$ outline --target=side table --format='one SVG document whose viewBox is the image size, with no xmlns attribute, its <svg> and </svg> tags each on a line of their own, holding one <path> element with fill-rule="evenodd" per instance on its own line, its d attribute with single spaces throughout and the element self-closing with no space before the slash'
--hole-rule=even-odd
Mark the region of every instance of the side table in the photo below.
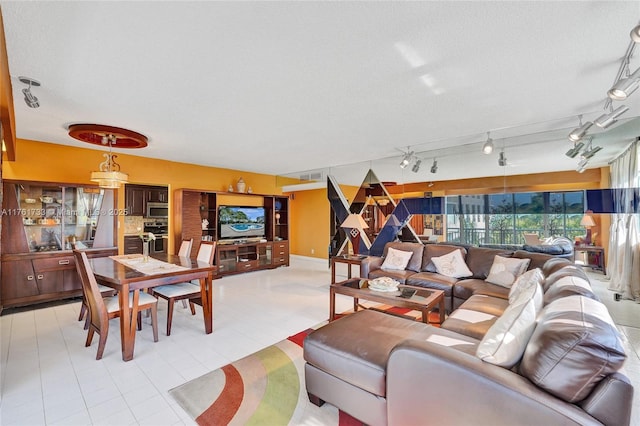
<svg viewBox="0 0 640 426">
<path fill-rule="evenodd" d="M 585 253 L 585 262 L 583 266 L 591 267 L 593 270 L 597 270 L 602 271 L 606 276 L 605 258 L 604 247 L 598 246 L 578 245 L 580 246 L 574 246 L 574 263 L 576 263 L 576 258 L 578 253 Z M 593 262 L 590 260 L 593 259 Z"/>
<path fill-rule="evenodd" d="M 340 263 L 347 264 L 348 266 L 347 278 L 350 279 L 352 278 L 351 265 L 356 265 L 360 266 L 362 262 L 367 256 L 361 255 L 339 255 L 331 258 L 331 284 L 336 284 L 335 273 L 335 267 L 336 263 Z"/>
</svg>

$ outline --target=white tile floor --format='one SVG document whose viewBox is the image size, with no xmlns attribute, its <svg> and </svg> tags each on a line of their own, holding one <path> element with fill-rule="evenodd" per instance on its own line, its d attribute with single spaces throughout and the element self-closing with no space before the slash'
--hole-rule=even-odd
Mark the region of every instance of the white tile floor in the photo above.
<svg viewBox="0 0 640 426">
<path fill-rule="evenodd" d="M 214 312 L 214 334 L 204 335 L 201 312 L 194 317 L 178 303 L 175 311 L 171 337 L 165 336 L 166 301 L 159 304 L 160 339 L 156 344 L 152 340 L 151 328 L 146 317 L 144 329 L 137 335 L 134 361 L 122 362 L 117 319 L 112 322 L 103 359 L 96 362 L 97 337 L 90 348 L 83 347 L 86 333 L 78 320 L 79 302 L 7 314 L 0 317 L 1 367 L 0 424 L 5 425 L 146 425 L 175 425 L 195 424 L 166 392 L 170 389 L 327 319 L 328 315 L 328 285 L 330 278 L 327 262 L 293 256 L 291 267 L 226 277 L 215 281 Z M 629 357 L 624 369 L 636 386 L 636 406 L 640 407 L 640 305 L 629 301 L 614 302 L 612 293 L 606 290 L 606 284 L 596 281 L 603 276 L 594 272 L 593 283 L 624 335 Z M 348 310 L 351 306 L 351 300 L 338 296 L 337 310 Z M 640 410 L 635 410 L 632 424 L 640 426 Z M 346 276 L 346 265 L 338 265 L 338 276 Z"/>
</svg>

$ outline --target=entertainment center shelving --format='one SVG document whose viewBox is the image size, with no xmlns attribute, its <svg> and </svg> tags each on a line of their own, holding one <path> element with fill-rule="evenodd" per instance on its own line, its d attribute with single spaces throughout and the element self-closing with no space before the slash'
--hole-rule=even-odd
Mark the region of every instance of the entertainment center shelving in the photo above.
<svg viewBox="0 0 640 426">
<path fill-rule="evenodd" d="M 218 267 L 218 275 L 225 275 L 272 268 L 289 265 L 289 200 L 288 196 L 208 191 L 185 189 L 179 189 L 175 191 L 174 230 L 174 238 L 177 252 L 182 239 L 193 239 L 191 257 L 196 257 L 200 242 L 205 240 L 217 242 L 215 263 Z M 222 239 L 218 227 L 218 210 L 220 206 L 230 204 L 229 200 L 238 205 L 247 205 L 265 207 L 265 238 Z"/>
</svg>

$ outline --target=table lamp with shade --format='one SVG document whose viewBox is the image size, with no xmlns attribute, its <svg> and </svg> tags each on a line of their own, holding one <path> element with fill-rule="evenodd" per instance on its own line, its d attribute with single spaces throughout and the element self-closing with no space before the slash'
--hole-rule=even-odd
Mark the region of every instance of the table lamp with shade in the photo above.
<svg viewBox="0 0 640 426">
<path fill-rule="evenodd" d="M 364 220 L 360 214 L 352 213 L 347 216 L 340 226 L 343 228 L 348 229 L 347 234 L 352 244 L 353 250 L 355 255 L 359 255 L 359 250 L 361 235 L 364 229 L 368 229 L 369 227 Z"/>
<path fill-rule="evenodd" d="M 586 228 L 586 235 L 584 240 L 584 244 L 589 245 L 593 244 L 592 243 L 592 239 L 591 228 L 595 226 L 596 226 L 596 224 L 594 220 L 589 211 L 585 213 L 580 222 L 580 225 Z"/>
</svg>

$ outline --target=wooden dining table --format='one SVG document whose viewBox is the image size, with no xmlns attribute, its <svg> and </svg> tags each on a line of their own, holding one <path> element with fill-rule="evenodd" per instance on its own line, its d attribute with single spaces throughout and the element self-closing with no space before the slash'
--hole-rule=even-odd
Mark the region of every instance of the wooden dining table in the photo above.
<svg viewBox="0 0 640 426">
<path fill-rule="evenodd" d="M 125 362 L 133 359 L 137 322 L 139 291 L 149 288 L 191 281 L 197 279 L 200 283 L 205 333 L 210 334 L 213 330 L 213 277 L 216 271 L 216 266 L 188 258 L 159 253 L 151 256 L 155 259 L 184 267 L 178 270 L 150 274 L 146 274 L 126 265 L 111 257 L 103 257 L 90 259 L 94 275 L 98 283 L 116 289 L 119 295 L 120 315 L 120 329 L 122 348 L 122 357 Z M 133 292 L 133 302 L 131 308 L 129 304 L 129 292 Z"/>
</svg>

